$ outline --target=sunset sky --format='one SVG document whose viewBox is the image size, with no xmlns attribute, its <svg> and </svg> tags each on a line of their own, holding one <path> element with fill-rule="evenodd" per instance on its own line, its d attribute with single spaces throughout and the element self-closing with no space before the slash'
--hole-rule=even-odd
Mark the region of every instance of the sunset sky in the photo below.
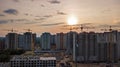
<svg viewBox="0 0 120 67">
<path fill-rule="evenodd" d="M 13 28 L 14 29 L 19 31 L 16 33 L 22 33 L 26 31 L 26 30 L 23 29 L 31 29 L 32 31 L 38 33 L 36 34 L 40 34 L 43 32 L 57 33 L 58 32 L 66 32 L 69 30 L 64 30 L 61 28 L 62 26 L 67 24 L 67 19 L 72 16 L 76 17 L 78 21 L 78 24 L 90 23 L 99 24 L 120 24 L 120 0 L 0 0 L 0 36 L 2 36 L 6 35 L 9 31 L 5 31 Z"/>
</svg>

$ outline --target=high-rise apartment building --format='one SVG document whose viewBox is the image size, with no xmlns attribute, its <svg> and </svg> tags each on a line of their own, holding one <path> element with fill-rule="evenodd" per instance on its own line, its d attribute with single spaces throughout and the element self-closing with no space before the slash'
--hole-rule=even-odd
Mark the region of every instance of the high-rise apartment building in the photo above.
<svg viewBox="0 0 120 67">
<path fill-rule="evenodd" d="M 79 51 L 75 53 L 77 53 L 76 56 L 78 61 L 81 62 L 90 62 L 97 61 L 97 55 L 98 57 L 97 50 L 98 52 L 97 47 L 98 49 L 96 38 L 97 40 L 97 37 L 95 33 L 93 32 L 88 32 L 90 33 L 86 32 L 81 32 L 83 33 L 79 33 L 78 38 L 78 47 L 76 51 Z"/>
<path fill-rule="evenodd" d="M 18 36 L 18 48 L 20 49 L 24 49 L 24 35 L 20 34 Z"/>
<path fill-rule="evenodd" d="M 4 50 L 5 48 L 5 38 L 4 37 L 0 37 L 0 50 Z"/>
<path fill-rule="evenodd" d="M 51 35 L 51 50 L 56 50 L 56 45 L 55 41 L 56 37 L 55 39 L 56 35 Z"/>
<path fill-rule="evenodd" d="M 75 32 L 69 31 L 71 32 L 69 32 L 65 34 L 65 38 L 66 44 L 65 42 L 66 46 L 66 54 L 68 54 L 72 55 L 73 53 L 73 45 L 74 41 L 73 43 L 74 38 L 73 40 L 73 35 L 75 35 L 75 40 L 77 40 L 77 33 Z"/>
<path fill-rule="evenodd" d="M 46 32 L 42 34 L 41 37 L 41 46 L 42 50 L 50 50 L 51 46 L 51 34 Z"/>
<path fill-rule="evenodd" d="M 118 55 L 117 46 L 119 46 L 119 44 L 117 44 L 117 31 L 111 31 L 113 32 L 109 32 L 99 33 L 97 37 L 97 41 L 99 48 L 98 47 L 99 51 L 98 54 L 99 52 L 98 58 L 99 56 L 99 61 L 109 61 L 114 60 L 112 61 L 117 61 Z"/>
<path fill-rule="evenodd" d="M 120 59 L 120 51 L 119 53 L 120 49 L 120 32 L 118 32 L 117 35 L 117 47 L 118 59 Z"/>
<path fill-rule="evenodd" d="M 25 33 L 24 34 L 24 50 L 34 50 L 35 41 L 36 35 L 37 34 L 32 34 L 32 32 L 27 32 Z"/>
<path fill-rule="evenodd" d="M 89 32 L 88 35 L 88 60 L 91 62 L 99 60 L 98 59 L 98 47 L 97 40 L 97 36 L 95 32 Z"/>
<path fill-rule="evenodd" d="M 64 40 L 64 33 L 57 33 L 55 37 L 56 48 L 57 50 L 61 50 L 65 49 Z"/>
<path fill-rule="evenodd" d="M 18 34 L 16 33 L 8 33 L 6 36 L 6 48 L 9 49 L 17 49 L 18 47 Z"/>
</svg>

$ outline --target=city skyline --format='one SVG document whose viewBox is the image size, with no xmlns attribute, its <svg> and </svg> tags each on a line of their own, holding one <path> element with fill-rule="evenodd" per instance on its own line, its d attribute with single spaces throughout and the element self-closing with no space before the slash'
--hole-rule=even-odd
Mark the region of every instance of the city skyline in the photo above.
<svg viewBox="0 0 120 67">
<path fill-rule="evenodd" d="M 49 65 L 53 64 L 51 62 L 50 64 L 46 62 L 47 60 L 55 61 L 55 65 L 54 63 L 55 67 L 59 67 L 57 65 L 64 65 L 60 63 L 68 63 L 69 66 L 67 67 L 78 65 L 76 66 L 81 66 L 78 64 L 84 64 L 84 65 L 88 64 L 92 64 L 93 65 L 97 63 L 97 66 L 101 66 L 101 63 L 105 63 L 103 67 L 107 67 L 108 65 L 113 67 L 116 65 L 118 66 L 119 64 L 120 52 L 119 53 L 120 47 L 120 32 L 116 30 L 111 30 L 108 32 L 103 32 L 99 33 L 93 32 L 83 32 L 79 33 L 71 31 L 66 33 L 58 33 L 54 35 L 53 35 L 49 32 L 42 33 L 41 37 L 37 38 L 36 39 L 36 34 L 29 31 L 30 32 L 26 32 L 23 34 L 19 34 L 12 32 L 13 33 L 8 33 L 3 39 L 1 36 L 0 40 L 1 56 L 0 58 L 3 58 L 2 60 L 0 60 L 2 62 L 9 62 L 6 64 L 0 64 L 3 67 L 3 65 L 13 66 L 17 67 L 18 66 L 31 66 L 33 67 L 33 65 L 44 65 L 44 64 L 48 66 Z M 3 57 L 3 55 L 7 56 L 7 57 L 5 61 Z M 43 59 L 45 62 L 45 64 L 40 57 L 46 57 Z M 11 58 L 10 59 L 8 54 L 12 55 L 13 57 Z M 56 58 L 55 59 L 46 59 L 50 57 Z M 39 59 L 41 61 L 36 61 Z M 35 59 L 34 60 L 34 61 L 31 60 Z M 19 61 L 19 62 L 17 61 L 18 59 Z M 113 64 L 114 66 L 111 65 Z M 35 60 L 35 63 L 34 62 Z M 57 61 L 59 62 L 56 62 Z M 64 61 L 66 62 L 63 62 Z"/>
<path fill-rule="evenodd" d="M 67 25 L 67 19 L 72 16 L 72 17 L 74 16 L 78 20 L 77 24 L 91 23 L 98 24 L 120 24 L 120 13 L 119 15 L 120 9 L 120 1 L 118 0 L 91 0 L 93 1 L 85 0 L 49 0 L 24 0 L 26 1 L 20 0 L 0 0 L 0 36 L 4 36 L 9 32 L 4 30 L 7 29 L 11 30 L 12 28 L 16 30 L 18 30 L 19 33 L 24 32 L 26 31 L 23 29 L 30 29 L 34 32 L 38 34 L 40 34 L 44 32 L 56 33 L 63 32 L 67 32 L 70 30 L 65 30 L 61 29 L 62 24 L 63 25 Z"/>
<path fill-rule="evenodd" d="M 0 48 L 3 49 L 12 49 L 10 50 L 17 49 L 22 49 L 26 51 L 33 51 L 37 54 L 41 52 L 41 53 L 54 51 L 65 50 L 65 52 L 66 54 L 71 55 L 74 53 L 74 49 L 77 48 L 76 50 L 79 51 L 76 53 L 80 56 L 77 57 L 79 57 L 79 61 L 83 61 L 82 58 L 82 56 L 92 56 L 90 57 L 89 57 L 89 60 L 93 58 L 94 62 L 99 56 L 98 54 L 99 52 L 101 56 L 99 57 L 103 57 L 107 59 L 107 57 L 108 51 L 107 45 L 114 44 L 113 49 L 114 52 L 115 50 L 116 58 L 119 58 L 120 56 L 119 50 L 120 46 L 119 47 L 120 42 L 119 44 L 120 36 L 120 32 L 116 31 L 106 32 L 101 33 L 89 32 L 84 32 L 80 33 L 72 32 L 73 31 L 66 33 L 57 33 L 56 35 L 52 35 L 49 33 L 43 33 L 40 38 L 36 38 L 34 33 L 28 32 L 27 32 L 22 35 L 21 35 L 14 33 L 8 33 L 6 37 L 5 38 L 1 38 L 0 43 Z M 104 60 L 106 59 L 99 58 L 99 59 Z M 75 45 L 75 44 L 78 44 L 76 48 Z M 113 39 L 108 39 L 111 37 Z M 105 53 L 104 53 L 106 50 L 107 52 Z M 87 61 L 88 59 L 88 58 L 86 58 Z"/>
</svg>

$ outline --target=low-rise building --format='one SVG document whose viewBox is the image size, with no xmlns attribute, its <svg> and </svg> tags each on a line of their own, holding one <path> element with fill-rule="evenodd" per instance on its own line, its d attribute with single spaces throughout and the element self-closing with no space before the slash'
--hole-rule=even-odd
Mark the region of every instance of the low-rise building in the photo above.
<svg viewBox="0 0 120 67">
<path fill-rule="evenodd" d="M 10 63 L 11 67 L 56 67 L 56 58 L 54 57 L 46 57 L 32 56 L 17 56 L 13 57 L 10 61 L 11 65 Z"/>
</svg>

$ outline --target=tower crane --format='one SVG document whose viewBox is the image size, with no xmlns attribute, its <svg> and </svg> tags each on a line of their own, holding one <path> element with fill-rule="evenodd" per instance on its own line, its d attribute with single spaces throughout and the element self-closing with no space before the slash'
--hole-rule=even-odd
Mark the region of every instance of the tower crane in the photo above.
<svg viewBox="0 0 120 67">
<path fill-rule="evenodd" d="M 84 29 L 88 30 L 89 29 L 93 29 L 95 28 L 91 26 L 90 27 L 91 23 L 85 23 L 83 24 L 78 24 L 76 28 L 76 29 L 80 29 L 80 30 L 82 33 Z"/>
<path fill-rule="evenodd" d="M 29 29 L 23 29 L 29 32 L 33 31 L 30 29 Z"/>
<path fill-rule="evenodd" d="M 88 30 L 89 29 L 93 29 L 95 28 L 89 25 L 92 23 L 85 23 L 81 24 L 71 25 L 65 25 L 62 27 L 69 27 L 67 28 L 62 28 L 65 29 L 69 29 L 71 31 L 72 30 L 76 30 L 80 29 L 80 30 L 82 33 L 84 29 Z"/>
<path fill-rule="evenodd" d="M 9 31 L 13 33 L 18 31 L 16 29 L 15 31 L 12 27 L 12 29 L 4 29 L 4 31 Z"/>
<path fill-rule="evenodd" d="M 65 25 L 62 27 L 65 27 L 61 29 L 66 29 L 71 31 L 76 29 L 76 25 Z"/>
</svg>

